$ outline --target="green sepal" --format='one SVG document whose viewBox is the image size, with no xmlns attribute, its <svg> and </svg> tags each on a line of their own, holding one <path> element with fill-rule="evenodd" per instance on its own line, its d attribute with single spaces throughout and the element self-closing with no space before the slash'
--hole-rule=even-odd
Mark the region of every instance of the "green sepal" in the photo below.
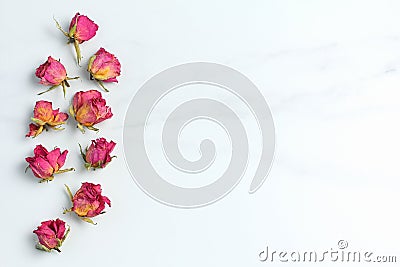
<svg viewBox="0 0 400 267">
<path fill-rule="evenodd" d="M 80 153 L 84 161 L 86 162 L 86 155 L 83 153 L 81 145 L 78 143 L 80 149 Z M 85 152 L 87 152 L 87 148 L 86 146 Z"/>
<path fill-rule="evenodd" d="M 57 131 L 61 131 L 66 129 L 62 127 L 61 127 L 51 126 L 52 129 Z M 65 123 L 64 121 L 63 123 Z"/>
<path fill-rule="evenodd" d="M 64 236 L 61 240 L 61 244 L 64 242 L 68 235 L 70 231 L 70 227 L 68 224 L 68 228 Z"/>
<path fill-rule="evenodd" d="M 32 121 L 40 126 L 43 126 L 47 123 L 42 121 L 42 120 L 35 118 L 32 117 L 31 119 Z"/>
<path fill-rule="evenodd" d="M 81 131 L 84 135 L 85 131 L 83 127 L 79 122 L 77 125 L 77 129 L 78 127 L 80 131 Z"/>
<path fill-rule="evenodd" d="M 59 170 L 53 173 L 58 174 L 59 174 L 71 171 L 75 171 L 75 169 L 74 168 L 71 168 L 67 169 Z"/>
<path fill-rule="evenodd" d="M 37 248 L 35 249 L 41 250 L 47 252 L 51 252 L 51 250 L 39 243 L 37 243 L 35 247 Z"/>
<path fill-rule="evenodd" d="M 97 223 L 94 223 L 93 220 L 89 219 L 91 218 L 84 217 L 80 217 L 82 220 L 88 223 L 95 225 L 97 225 Z"/>
<path fill-rule="evenodd" d="M 87 129 L 98 132 L 99 130 L 99 129 L 92 126 L 87 126 Z"/>
<path fill-rule="evenodd" d="M 64 81 L 61 83 L 63 90 L 64 99 L 66 99 L 66 86 L 69 87 L 69 85 L 67 81 Z"/>
<path fill-rule="evenodd" d="M 74 25 L 70 30 L 67 36 L 72 39 L 74 38 L 74 35 L 76 31 L 78 21 L 78 17 L 77 17 Z"/>
<path fill-rule="evenodd" d="M 92 166 L 91 164 L 86 162 L 84 165 L 87 170 L 91 170 L 89 169 L 93 167 Z"/>
<path fill-rule="evenodd" d="M 73 105 L 70 105 L 69 110 L 70 115 L 74 117 L 75 117 L 75 113 L 73 109 Z"/>
<path fill-rule="evenodd" d="M 71 203 L 73 200 L 73 196 L 69 187 L 65 184 L 64 184 L 66 188 L 68 195 L 70 197 Z M 70 211 L 72 210 L 67 210 Z"/>
<path fill-rule="evenodd" d="M 96 57 L 96 55 L 94 55 L 90 57 L 88 65 L 87 71 L 90 72 L 90 70 L 94 61 Z"/>
<path fill-rule="evenodd" d="M 56 19 L 53 17 L 53 19 L 56 23 L 56 27 L 67 37 L 69 37 L 68 33 L 64 31 Z"/>
<path fill-rule="evenodd" d="M 72 208 L 68 209 L 65 209 L 64 207 L 63 214 L 69 213 L 67 212 L 72 212 Z"/>
<path fill-rule="evenodd" d="M 54 176 L 52 176 L 47 178 L 43 178 L 38 182 L 41 183 L 48 182 L 53 180 L 54 178 Z"/>
<path fill-rule="evenodd" d="M 71 77 L 73 78 L 69 77 L 66 77 L 66 80 L 73 80 L 81 78 L 78 76 L 76 77 Z M 68 86 L 69 88 L 69 85 Z"/>
<path fill-rule="evenodd" d="M 53 90 L 59 86 L 60 84 L 56 85 L 54 85 L 49 88 L 48 90 L 38 93 L 38 95 L 41 95 L 48 92 Z"/>
<path fill-rule="evenodd" d="M 32 137 L 33 138 L 37 137 L 38 135 L 42 133 L 45 125 L 46 124 L 42 125 L 34 124 L 37 126 L 39 126 L 38 130 L 36 132 Z M 41 123 L 45 123 L 37 119 L 33 118 L 30 119 L 33 121 L 40 121 Z"/>
<path fill-rule="evenodd" d="M 95 79 L 105 92 L 109 92 L 109 90 L 105 87 L 103 82 L 99 80 Z"/>
</svg>

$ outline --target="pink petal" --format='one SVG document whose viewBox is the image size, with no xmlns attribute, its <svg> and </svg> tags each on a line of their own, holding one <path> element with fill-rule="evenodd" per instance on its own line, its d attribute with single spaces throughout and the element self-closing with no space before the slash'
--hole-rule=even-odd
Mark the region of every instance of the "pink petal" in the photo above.
<svg viewBox="0 0 400 267">
<path fill-rule="evenodd" d="M 100 92 L 96 90 L 90 90 L 85 92 L 83 91 L 78 92 L 74 95 L 73 102 L 73 107 L 75 112 L 84 104 L 88 102 L 89 100 L 97 98 L 102 98 L 102 96 Z"/>
<path fill-rule="evenodd" d="M 55 224 L 57 228 L 55 229 L 57 229 L 56 233 L 56 237 L 61 240 L 64 236 L 66 229 L 66 225 L 65 227 L 66 223 L 65 222 L 59 219 L 56 219 Z"/>
<path fill-rule="evenodd" d="M 107 145 L 107 149 L 109 153 L 111 153 L 115 147 L 116 145 L 116 143 L 112 141 L 110 141 Z"/>
<path fill-rule="evenodd" d="M 104 202 L 110 207 L 111 207 L 111 202 L 108 197 L 104 196 L 102 197 Z"/>
<path fill-rule="evenodd" d="M 45 71 L 50 64 L 50 62 L 46 61 L 37 68 L 35 74 L 38 78 L 42 78 L 44 76 L 45 72 Z"/>
<path fill-rule="evenodd" d="M 34 110 L 34 118 L 47 122 L 50 120 L 51 120 L 53 113 L 52 107 L 52 103 L 47 101 L 39 100 L 41 101 L 37 101 Z"/>
<path fill-rule="evenodd" d="M 64 150 L 61 154 L 57 160 L 58 167 L 61 168 L 65 163 L 66 157 L 68 153 L 68 150 Z"/>
<path fill-rule="evenodd" d="M 77 121 L 83 125 L 87 126 L 91 126 L 95 124 L 96 122 L 97 116 L 94 110 L 91 108 L 90 103 L 85 103 L 81 108 L 77 110 L 75 117 Z"/>
<path fill-rule="evenodd" d="M 61 124 L 65 122 L 68 118 L 69 117 L 67 113 L 60 112 L 56 114 L 53 121 L 52 122 L 53 125 Z"/>
<path fill-rule="evenodd" d="M 107 82 L 117 82 L 116 77 L 120 75 L 121 64 L 117 58 L 112 54 L 108 52 L 103 48 L 100 48 L 93 57 L 95 58 L 90 65 L 89 63 L 89 70 L 95 79 L 101 80 Z"/>
<path fill-rule="evenodd" d="M 94 191 L 98 193 L 97 194 L 101 195 L 102 189 L 101 190 L 101 185 L 99 184 L 90 184 Z"/>
<path fill-rule="evenodd" d="M 57 85 L 61 83 L 66 77 L 66 72 L 65 68 L 60 62 L 49 56 L 46 62 L 39 66 L 36 70 L 36 76 L 41 79 L 40 83 L 46 85 Z"/>
<path fill-rule="evenodd" d="M 108 62 L 112 61 L 114 57 L 111 53 L 108 52 L 103 48 L 102 47 L 94 54 L 95 58 L 92 64 L 90 71 L 92 73 L 97 73 L 102 67 L 106 62 Z"/>
<path fill-rule="evenodd" d="M 91 107 L 97 115 L 95 123 L 97 123 L 96 124 L 101 122 L 112 117 L 113 115 L 109 106 L 106 106 L 106 101 L 103 99 L 94 99 L 91 103 Z"/>
<path fill-rule="evenodd" d="M 50 151 L 46 158 L 48 158 L 47 159 L 49 163 L 55 171 L 58 171 L 59 168 L 58 167 L 57 161 L 61 154 L 60 152 L 60 148 L 53 149 L 55 150 Z"/>
<path fill-rule="evenodd" d="M 102 81 L 105 82 L 117 82 L 118 84 L 118 80 L 115 78 L 110 78 Z"/>
<path fill-rule="evenodd" d="M 47 149 L 41 145 L 37 145 L 34 150 L 34 153 L 35 157 L 42 156 L 42 157 L 46 157 L 48 153 Z"/>
<path fill-rule="evenodd" d="M 35 136 L 37 132 L 37 131 L 39 128 L 39 126 L 35 125 L 37 124 L 31 123 L 29 125 L 29 131 L 26 135 L 26 137 L 28 137 Z"/>
<path fill-rule="evenodd" d="M 90 209 L 87 213 L 87 217 L 94 217 L 98 215 L 103 211 L 105 207 L 104 202 L 98 201 L 97 200 L 91 203 L 92 205 L 95 209 L 91 210 Z"/>
<path fill-rule="evenodd" d="M 81 43 L 89 40 L 95 36 L 98 29 L 98 25 L 96 24 L 90 19 L 86 16 L 82 15 L 78 17 L 78 21 L 75 34 L 74 37 Z"/>
<path fill-rule="evenodd" d="M 38 158 L 36 158 L 34 162 L 30 164 L 30 167 L 33 173 L 36 177 L 44 179 L 47 178 L 51 177 L 53 174 L 53 169 L 51 165 L 44 159 L 40 157 Z"/>
</svg>

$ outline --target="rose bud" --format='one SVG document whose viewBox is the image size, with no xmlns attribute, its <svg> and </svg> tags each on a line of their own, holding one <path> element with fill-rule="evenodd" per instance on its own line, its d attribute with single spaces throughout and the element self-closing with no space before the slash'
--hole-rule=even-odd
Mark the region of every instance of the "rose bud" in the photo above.
<svg viewBox="0 0 400 267">
<path fill-rule="evenodd" d="M 110 156 L 110 154 L 113 150 L 116 144 L 114 141 L 107 142 L 105 138 L 100 138 L 91 141 L 91 145 L 85 149 L 85 153 L 84 154 L 80 145 L 79 146 L 82 157 L 85 162 L 85 166 L 88 170 L 91 168 L 104 168 L 111 161 L 114 156 Z"/>
<path fill-rule="evenodd" d="M 65 129 L 59 126 L 65 123 L 68 118 L 68 114 L 59 111 L 59 109 L 53 110 L 51 102 L 40 100 L 42 101 L 37 101 L 33 111 L 34 115 L 31 119 L 34 123 L 29 124 L 29 131 L 26 135 L 26 137 L 35 137 L 39 135 L 45 129 L 51 128 L 55 130 L 61 130 Z"/>
<path fill-rule="evenodd" d="M 39 66 L 36 70 L 35 74 L 40 80 L 40 84 L 52 86 L 49 89 L 43 92 L 39 93 L 39 95 L 50 91 L 61 85 L 63 89 L 65 99 L 66 87 L 70 87 L 68 80 L 78 79 L 80 77 L 75 77 L 73 78 L 67 77 L 66 69 L 60 62 L 49 56 L 46 62 Z"/>
<path fill-rule="evenodd" d="M 103 83 L 106 82 L 118 82 L 116 77 L 120 76 L 120 72 L 121 66 L 119 60 L 112 54 L 108 52 L 103 48 L 100 48 L 89 60 L 88 69 L 87 69 L 90 73 L 90 78 L 95 79 L 104 90 L 108 92 Z"/>
<path fill-rule="evenodd" d="M 98 29 L 98 25 L 96 24 L 90 19 L 86 16 L 79 14 L 81 13 L 76 13 L 72 19 L 69 28 L 69 32 L 64 31 L 58 22 L 55 20 L 58 29 L 63 32 L 63 33 L 68 39 L 68 43 L 74 43 L 75 48 L 77 57 L 78 65 L 82 58 L 79 45 L 80 44 L 91 39 L 95 36 Z"/>
<path fill-rule="evenodd" d="M 69 225 L 67 230 L 66 227 L 66 223 L 59 219 L 51 220 L 42 222 L 40 226 L 38 226 L 36 230 L 32 231 L 37 235 L 39 241 L 36 246 L 37 249 L 43 250 L 49 252 L 53 249 L 59 252 L 61 252 L 59 248 L 61 247 L 67 236 L 70 230 Z"/>
<path fill-rule="evenodd" d="M 81 91 L 76 93 L 73 98 L 73 102 L 71 106 L 69 111 L 71 115 L 75 117 L 76 121 L 78 122 L 77 126 L 83 134 L 85 132 L 83 126 L 84 126 L 90 130 L 98 131 L 98 129 L 92 126 L 112 117 L 113 115 L 109 106 L 106 106 L 106 100 L 102 98 L 102 96 L 100 92 L 96 90 L 91 90 L 85 92 Z"/>
<path fill-rule="evenodd" d="M 92 183 L 84 182 L 79 190 L 73 196 L 67 184 L 65 186 L 69 196 L 73 205 L 71 208 L 64 211 L 64 214 L 68 212 L 74 212 L 84 221 L 92 224 L 96 224 L 89 218 L 91 218 L 104 213 L 105 205 L 106 204 L 111 208 L 111 203 L 109 199 L 105 196 L 101 195 L 102 192 L 101 185 L 97 185 Z"/>
<path fill-rule="evenodd" d="M 54 178 L 54 174 L 58 174 L 74 170 L 74 168 L 64 169 L 62 170 L 61 168 L 64 164 L 69 150 L 64 150 L 61 154 L 60 148 L 56 148 L 49 152 L 46 148 L 41 145 L 37 145 L 34 151 L 34 157 L 28 157 L 24 160 L 29 164 L 26 170 L 30 168 L 35 176 L 41 179 L 40 182 L 48 181 L 52 181 Z"/>
</svg>

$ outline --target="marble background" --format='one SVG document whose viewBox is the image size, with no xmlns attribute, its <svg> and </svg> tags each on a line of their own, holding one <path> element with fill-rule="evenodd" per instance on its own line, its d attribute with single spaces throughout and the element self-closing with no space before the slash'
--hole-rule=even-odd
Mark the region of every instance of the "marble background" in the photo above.
<svg viewBox="0 0 400 267">
<path fill-rule="evenodd" d="M 266 246 L 278 250 L 336 250 L 338 240 L 346 240 L 353 251 L 372 251 L 377 255 L 396 255 L 400 262 L 398 240 L 400 236 L 399 196 L 400 104 L 400 1 L 311 1 L 276 1 L 264 0 L 242 1 L 150 1 L 3 1 L 0 17 L 2 31 L 0 75 L 1 83 L 1 155 L 2 182 L 0 188 L 1 266 L 8 266 L 118 266 L 261 266 L 269 264 L 258 261 L 258 255 Z M 205 208 L 185 210 L 168 207 L 151 199 L 138 188 L 130 176 L 123 157 L 122 132 L 125 112 L 133 95 L 146 80 L 168 67 L 192 61 L 208 61 L 228 65 L 242 72 L 257 85 L 271 107 L 275 122 L 277 140 L 275 161 L 267 180 L 254 196 L 247 193 L 254 169 L 250 168 L 237 188 L 221 201 Z M 102 45 L 121 59 L 123 73 L 118 84 L 109 86 L 111 92 L 105 95 L 115 114 L 112 120 L 102 123 L 100 134 L 90 133 L 83 135 L 70 122 L 63 133 L 47 132 L 32 141 L 24 138 L 35 100 L 44 99 L 53 101 L 54 106 L 66 111 L 74 91 L 98 88 L 89 81 L 84 67 L 78 69 L 74 62 L 74 53 L 54 24 L 52 17 L 56 17 L 65 28 L 76 11 L 89 15 L 101 26 L 94 40 L 82 45 L 84 62 Z M 82 180 L 100 183 L 113 202 L 106 214 L 96 219 L 99 225 L 93 226 L 82 222 L 72 215 L 62 215 L 62 210 L 70 205 L 62 184 L 67 183 L 75 191 Z M 29 173 L 23 173 L 26 166 L 24 159 L 39 142 L 48 147 L 57 146 L 71 150 L 65 166 L 76 166 L 77 172 L 58 176 L 52 183 L 41 184 Z M 79 75 L 83 79 L 73 82 L 65 101 L 60 90 L 40 96 L 35 94 L 44 89 L 34 76 L 34 71 L 50 55 L 61 59 L 71 76 Z M 62 247 L 63 253 L 44 253 L 34 249 L 35 239 L 32 231 L 41 221 L 58 217 L 65 219 L 72 228 L 71 235 Z M 77 143 L 85 144 L 100 135 L 117 141 L 116 158 L 105 170 L 87 172 L 82 166 Z M 281 263 L 281 265 L 307 266 L 303 264 Z M 325 266 L 340 265 L 326 262 Z"/>
</svg>

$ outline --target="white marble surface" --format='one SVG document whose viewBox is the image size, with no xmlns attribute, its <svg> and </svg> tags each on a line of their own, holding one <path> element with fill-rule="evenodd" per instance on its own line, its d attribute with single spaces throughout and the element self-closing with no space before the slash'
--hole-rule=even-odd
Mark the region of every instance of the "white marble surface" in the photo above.
<svg viewBox="0 0 400 267">
<path fill-rule="evenodd" d="M 127 266 L 261 266 L 269 264 L 258 262 L 258 253 L 267 245 L 276 249 L 299 250 L 330 250 L 341 239 L 347 240 L 353 250 L 370 250 L 382 255 L 400 255 L 398 243 L 400 236 L 398 206 L 400 202 L 399 188 L 400 112 L 400 1 L 265 1 L 151 1 L 119 1 L 3 1 L 0 13 L 2 62 L 0 66 L 2 131 L 0 160 L 2 168 L 1 202 L 1 266 L 8 266 Z M 254 195 L 247 195 L 252 170 L 231 194 L 213 205 L 199 209 L 185 210 L 168 207 L 152 200 L 137 187 L 130 176 L 123 158 L 122 133 L 124 114 L 133 95 L 148 78 L 169 67 L 191 61 L 209 61 L 228 65 L 248 76 L 259 88 L 270 105 L 275 120 L 277 141 L 275 162 L 265 185 Z M 81 46 L 86 59 L 101 46 L 116 54 L 122 62 L 122 75 L 119 84 L 110 86 L 111 93 L 105 95 L 115 114 L 113 119 L 104 123 L 100 134 L 88 133 L 84 136 L 70 123 L 64 133 L 46 133 L 33 140 L 24 139 L 34 102 L 42 98 L 53 101 L 55 106 L 67 110 L 68 103 L 59 90 L 39 97 L 35 93 L 43 89 L 34 77 L 34 69 L 50 55 L 63 60 L 71 76 L 87 74 L 82 67 L 79 71 L 74 64 L 72 47 L 68 47 L 53 23 L 53 14 L 65 28 L 76 11 L 90 15 L 101 27 L 95 39 Z M 106 214 L 97 219 L 98 225 L 93 226 L 80 222 L 74 216 L 62 215 L 62 208 L 70 206 L 63 188 L 64 182 L 76 189 L 83 180 L 101 182 L 113 205 Z M 24 174 L 25 158 L 39 142 L 51 148 L 56 145 L 71 150 L 66 165 L 79 168 L 75 173 L 59 176 L 50 184 L 39 184 L 30 173 Z M 81 168 L 77 142 L 84 144 L 99 134 L 117 141 L 116 153 L 119 157 L 104 170 L 89 173 Z M 71 235 L 64 245 L 61 255 L 43 253 L 34 249 L 35 238 L 32 231 L 40 221 L 57 217 L 66 220 L 72 227 Z M 72 87 L 66 96 L 69 100 L 75 91 L 97 87 L 85 78 L 71 82 Z"/>
</svg>

